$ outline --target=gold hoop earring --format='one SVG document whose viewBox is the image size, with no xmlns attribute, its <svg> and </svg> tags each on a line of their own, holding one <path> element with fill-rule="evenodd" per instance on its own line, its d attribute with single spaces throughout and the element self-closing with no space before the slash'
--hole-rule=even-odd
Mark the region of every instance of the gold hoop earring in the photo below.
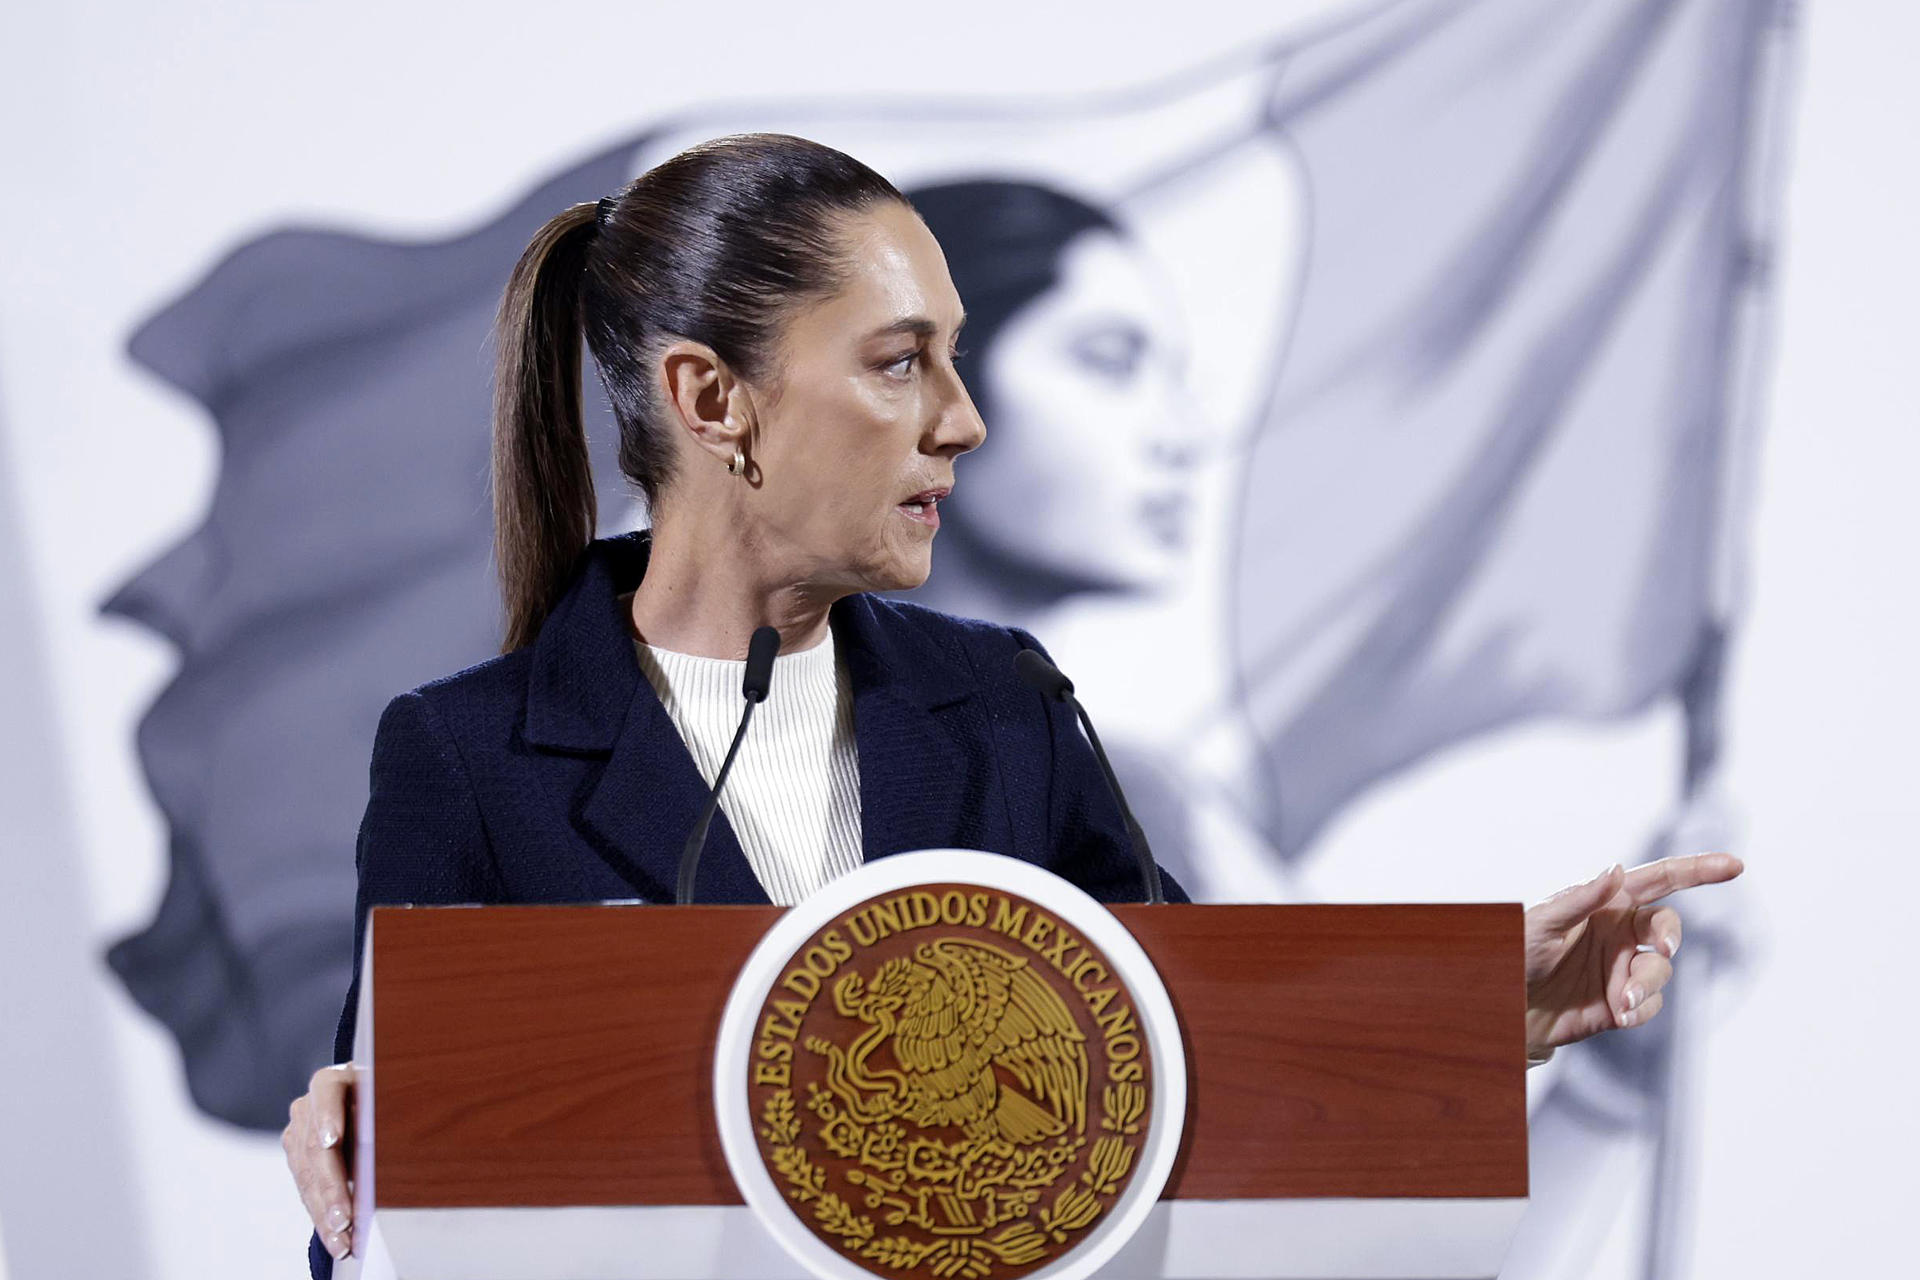
<svg viewBox="0 0 1920 1280">
<path fill-rule="evenodd" d="M 743 450 L 737 445 L 728 464 L 729 473 L 736 476 L 743 475 L 745 470 L 745 459 Z"/>
</svg>

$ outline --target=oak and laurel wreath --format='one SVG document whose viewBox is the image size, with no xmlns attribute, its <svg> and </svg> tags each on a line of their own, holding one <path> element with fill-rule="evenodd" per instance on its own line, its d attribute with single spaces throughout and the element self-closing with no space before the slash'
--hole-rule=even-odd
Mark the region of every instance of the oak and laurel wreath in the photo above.
<svg viewBox="0 0 1920 1280">
<path fill-rule="evenodd" d="M 772 1168 L 786 1181 L 789 1198 L 812 1207 L 813 1218 L 825 1234 L 838 1238 L 842 1248 L 855 1256 L 895 1270 L 911 1270 L 927 1264 L 935 1277 L 983 1280 L 992 1274 L 994 1262 L 1020 1267 L 1044 1259 L 1050 1243 L 1065 1244 L 1069 1234 L 1091 1226 L 1121 1188 L 1135 1155 L 1141 1119 L 1146 1106 L 1146 1090 L 1138 1083 L 1118 1083 L 1104 1087 L 1101 1129 L 1107 1132 L 1095 1141 L 1086 1169 L 1046 1207 L 1038 1210 L 1037 1223 L 1022 1220 L 987 1239 L 952 1237 L 922 1243 L 901 1235 L 879 1236 L 871 1217 L 857 1212 L 843 1197 L 826 1188 L 826 1171 L 814 1163 L 799 1142 L 803 1130 L 791 1088 L 775 1089 L 763 1106 L 760 1132 L 769 1144 Z M 822 1111 L 818 1097 L 809 1109 Z"/>
</svg>

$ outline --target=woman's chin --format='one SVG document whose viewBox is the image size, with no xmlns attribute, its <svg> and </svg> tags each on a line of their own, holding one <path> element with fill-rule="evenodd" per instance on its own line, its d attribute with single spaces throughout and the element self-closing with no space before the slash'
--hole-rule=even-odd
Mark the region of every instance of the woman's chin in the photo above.
<svg viewBox="0 0 1920 1280">
<path fill-rule="evenodd" d="M 1129 595 L 1164 591 L 1180 583 L 1188 569 L 1188 558 L 1184 552 L 1118 535 L 1103 542 L 1091 538 L 1075 547 L 1055 547 L 1053 555 L 1036 555 L 1025 548 L 1006 552 L 1006 563 L 1016 575 L 1023 570 L 1063 584 L 1070 593 Z"/>
<path fill-rule="evenodd" d="M 914 589 L 924 584 L 931 574 L 931 539 L 919 547 L 898 550 L 867 574 L 870 584 L 866 589 L 872 591 L 902 591 Z"/>
<path fill-rule="evenodd" d="M 911 590 L 924 585 L 930 576 L 930 560 L 922 562 L 916 567 L 902 574 L 897 585 L 890 587 L 889 590 Z"/>
<path fill-rule="evenodd" d="M 1106 554 L 1083 558 L 1080 563 L 1082 571 L 1109 591 L 1120 593 L 1152 593 L 1166 590 L 1179 584 L 1191 570 L 1191 552 L 1183 540 L 1171 540 L 1155 535 L 1153 531 L 1135 526 L 1128 529 L 1125 536 L 1114 536 L 1101 544 Z"/>
</svg>

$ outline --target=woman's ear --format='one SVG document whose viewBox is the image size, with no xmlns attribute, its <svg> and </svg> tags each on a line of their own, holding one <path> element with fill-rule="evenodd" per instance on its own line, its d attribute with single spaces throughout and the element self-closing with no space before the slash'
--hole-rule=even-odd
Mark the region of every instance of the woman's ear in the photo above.
<svg viewBox="0 0 1920 1280">
<path fill-rule="evenodd" d="M 744 383 L 709 346 L 689 340 L 677 340 L 662 350 L 661 361 L 670 424 L 686 434 L 691 443 L 726 465 L 731 463 L 737 450 L 749 450 L 752 421 L 751 397 Z"/>
</svg>

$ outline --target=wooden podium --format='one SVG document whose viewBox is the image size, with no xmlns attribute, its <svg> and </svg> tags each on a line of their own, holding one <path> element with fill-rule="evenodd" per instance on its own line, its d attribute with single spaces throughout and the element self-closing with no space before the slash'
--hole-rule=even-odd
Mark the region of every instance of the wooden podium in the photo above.
<svg viewBox="0 0 1920 1280">
<path fill-rule="evenodd" d="M 735 974 L 782 907 L 614 905 L 376 908 L 369 919 L 355 1054 L 360 1073 L 354 1148 L 359 1256 L 338 1273 L 380 1280 L 623 1280 L 728 1276 L 729 1280 L 804 1276 L 745 1205 L 723 1157 L 710 1098 L 715 1037 Z M 1098 1274 L 1104 1277 L 1495 1277 L 1528 1194 L 1521 903 L 1451 905 L 1121 905 L 1113 913 L 1148 953 L 1172 1000 L 1185 1042 L 1188 1108 L 1179 1159 L 1146 1224 Z"/>
</svg>

